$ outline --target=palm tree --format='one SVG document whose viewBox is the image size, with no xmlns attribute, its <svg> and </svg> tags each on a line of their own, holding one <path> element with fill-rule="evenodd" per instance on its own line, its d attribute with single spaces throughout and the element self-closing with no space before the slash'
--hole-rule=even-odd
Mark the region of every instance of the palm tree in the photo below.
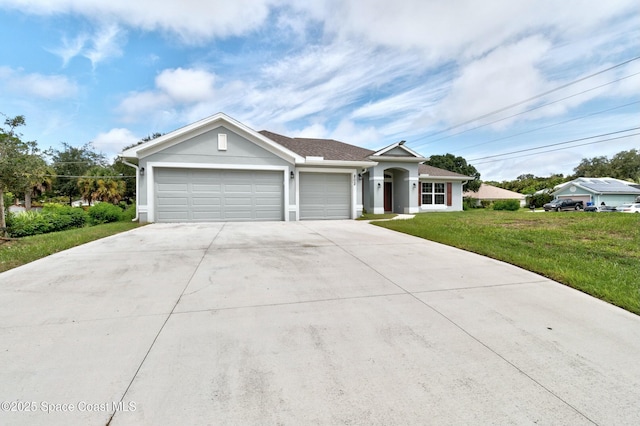
<svg viewBox="0 0 640 426">
<path fill-rule="evenodd" d="M 40 195 L 47 191 L 52 189 L 55 172 L 52 167 L 45 165 L 44 167 L 36 172 L 31 174 L 29 185 L 25 191 L 24 197 L 25 201 L 25 209 L 30 211 L 32 198 L 35 195 Z"/>
<path fill-rule="evenodd" d="M 126 190 L 126 185 L 124 181 L 118 177 L 116 172 L 110 167 L 105 167 L 97 166 L 90 169 L 85 173 L 85 177 L 79 179 L 78 186 L 82 195 L 83 199 L 87 200 L 90 204 L 95 201 L 109 202 L 115 204 L 122 200 Z"/>
</svg>

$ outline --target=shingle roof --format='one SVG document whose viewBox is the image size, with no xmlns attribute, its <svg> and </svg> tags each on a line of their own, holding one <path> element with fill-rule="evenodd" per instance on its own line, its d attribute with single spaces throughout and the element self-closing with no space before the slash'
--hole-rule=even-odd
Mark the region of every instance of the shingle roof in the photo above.
<svg viewBox="0 0 640 426">
<path fill-rule="evenodd" d="M 374 151 L 330 139 L 292 138 L 264 130 L 258 132 L 303 157 L 311 156 L 322 157 L 326 160 L 355 161 L 370 161 L 367 157 L 373 154 Z"/>
<path fill-rule="evenodd" d="M 419 164 L 419 168 L 418 171 L 420 175 L 424 175 L 423 174 L 436 177 L 436 176 L 449 177 L 467 178 L 472 179 L 472 177 L 467 176 L 439 168 L 424 164 Z"/>
<path fill-rule="evenodd" d="M 326 160 L 353 161 L 371 161 L 368 157 L 372 155 L 376 152 L 371 150 L 359 147 L 331 139 L 292 138 L 265 130 L 261 130 L 259 133 L 301 156 L 305 157 L 309 156 L 322 157 Z M 423 164 L 419 164 L 419 174 L 425 174 L 434 177 L 448 177 L 467 178 L 471 179 L 471 177 L 435 167 Z"/>
<path fill-rule="evenodd" d="M 486 184 L 482 184 L 477 192 L 473 192 L 469 191 L 463 193 L 463 196 L 475 198 L 480 199 L 490 200 L 507 199 L 522 199 L 526 198 L 526 194 L 522 194 L 512 191 Z"/>
</svg>

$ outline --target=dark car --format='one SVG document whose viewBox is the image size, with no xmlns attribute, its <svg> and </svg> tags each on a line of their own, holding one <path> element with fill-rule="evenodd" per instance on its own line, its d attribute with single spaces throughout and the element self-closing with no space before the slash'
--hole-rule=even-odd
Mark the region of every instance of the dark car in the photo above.
<svg viewBox="0 0 640 426">
<path fill-rule="evenodd" d="M 589 206 L 585 207 L 584 211 L 587 212 L 616 212 L 616 207 L 614 206 L 601 205 L 599 206 Z"/>
</svg>

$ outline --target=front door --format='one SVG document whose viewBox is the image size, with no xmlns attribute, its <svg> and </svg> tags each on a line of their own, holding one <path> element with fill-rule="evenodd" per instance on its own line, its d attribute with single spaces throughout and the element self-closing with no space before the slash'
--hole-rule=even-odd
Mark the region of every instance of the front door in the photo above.
<svg viewBox="0 0 640 426">
<path fill-rule="evenodd" d="M 393 210 L 392 207 L 392 191 L 393 183 L 391 182 L 384 182 L 384 208 L 385 212 L 389 212 Z"/>
</svg>

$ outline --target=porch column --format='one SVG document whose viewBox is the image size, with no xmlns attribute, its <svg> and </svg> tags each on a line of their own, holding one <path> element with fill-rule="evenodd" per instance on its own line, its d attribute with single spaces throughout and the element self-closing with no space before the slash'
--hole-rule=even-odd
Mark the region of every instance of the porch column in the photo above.
<svg viewBox="0 0 640 426">
<path fill-rule="evenodd" d="M 404 208 L 404 214 L 415 214 L 420 212 L 419 204 L 418 199 L 421 189 L 417 173 L 417 171 L 411 170 L 407 181 L 409 198 L 408 206 Z"/>
<path fill-rule="evenodd" d="M 369 195 L 373 209 L 372 214 L 384 214 L 384 169 L 379 166 L 375 166 L 369 169 Z"/>
</svg>

